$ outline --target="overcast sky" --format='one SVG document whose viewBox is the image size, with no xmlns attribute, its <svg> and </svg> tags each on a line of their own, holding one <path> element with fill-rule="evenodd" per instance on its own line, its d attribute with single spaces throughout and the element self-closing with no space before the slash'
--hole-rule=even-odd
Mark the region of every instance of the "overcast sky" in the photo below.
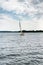
<svg viewBox="0 0 43 65">
<path fill-rule="evenodd" d="M 0 31 L 5 30 L 13 30 L 11 31 L 15 30 L 19 30 L 19 20 L 20 20 L 22 28 L 22 29 L 27 30 L 43 30 L 43 0 L 0 0 Z"/>
</svg>

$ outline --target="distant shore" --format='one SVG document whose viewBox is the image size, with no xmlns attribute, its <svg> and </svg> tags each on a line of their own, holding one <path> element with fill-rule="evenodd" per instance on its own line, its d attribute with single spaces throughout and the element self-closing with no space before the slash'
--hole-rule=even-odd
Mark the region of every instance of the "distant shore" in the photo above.
<svg viewBox="0 0 43 65">
<path fill-rule="evenodd" d="M 35 33 L 39 32 L 37 33 L 42 32 L 43 32 L 43 30 L 38 30 L 34 31 L 36 30 L 32 30 L 26 31 L 27 30 L 22 30 L 23 33 L 30 33 L 28 32 L 33 33 L 31 32 Z M 0 31 L 0 33 L 20 33 L 22 31 Z"/>
</svg>

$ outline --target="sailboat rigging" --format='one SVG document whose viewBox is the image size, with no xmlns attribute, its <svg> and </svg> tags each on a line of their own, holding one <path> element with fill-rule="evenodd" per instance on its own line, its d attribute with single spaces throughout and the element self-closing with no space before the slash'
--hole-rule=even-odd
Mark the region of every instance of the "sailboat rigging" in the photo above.
<svg viewBox="0 0 43 65">
<path fill-rule="evenodd" d="M 20 31 L 20 35 L 24 35 L 23 31 L 22 33 L 21 23 L 19 19 L 19 25 Z"/>
</svg>

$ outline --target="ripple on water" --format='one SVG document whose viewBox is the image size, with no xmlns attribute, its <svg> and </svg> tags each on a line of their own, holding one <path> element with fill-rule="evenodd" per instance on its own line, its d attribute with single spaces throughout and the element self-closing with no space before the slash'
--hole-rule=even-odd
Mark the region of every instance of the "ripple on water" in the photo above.
<svg viewBox="0 0 43 65">
<path fill-rule="evenodd" d="M 1 33 L 0 36 L 0 65 L 43 65 L 43 43 L 42 45 L 43 41 L 43 34 L 39 33 L 29 33 L 27 34 L 26 32 L 25 36 L 22 36 L 22 37 L 17 34 L 13 33 L 14 34 L 10 33 L 5 33 L 4 35 L 4 32 L 1 38 Z M 40 42 L 40 46 L 39 44 Z"/>
<path fill-rule="evenodd" d="M 32 60 L 27 62 L 22 63 L 24 62 L 18 62 L 20 63 L 16 62 L 18 63 L 13 62 L 3 64 L 5 65 L 39 65 L 39 62 L 35 60 Z M 41 64 L 40 63 L 40 65 L 41 65 Z"/>
</svg>

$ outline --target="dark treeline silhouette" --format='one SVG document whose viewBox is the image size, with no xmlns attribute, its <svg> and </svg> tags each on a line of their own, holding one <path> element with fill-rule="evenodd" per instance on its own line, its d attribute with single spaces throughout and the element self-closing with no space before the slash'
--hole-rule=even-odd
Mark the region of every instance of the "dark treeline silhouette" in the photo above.
<svg viewBox="0 0 43 65">
<path fill-rule="evenodd" d="M 24 33 L 27 32 L 25 33 L 32 32 L 43 32 L 43 30 L 27 30 L 29 31 L 25 30 L 22 30 L 23 33 L 24 31 Z M 0 31 L 0 33 L 19 33 L 20 31 Z"/>
<path fill-rule="evenodd" d="M 31 32 L 43 32 L 43 30 L 32 30 L 26 31 L 28 30 L 22 30 L 22 32 L 28 32 L 26 33 Z M 20 32 L 20 31 L 19 30 L 19 32 Z"/>
</svg>

